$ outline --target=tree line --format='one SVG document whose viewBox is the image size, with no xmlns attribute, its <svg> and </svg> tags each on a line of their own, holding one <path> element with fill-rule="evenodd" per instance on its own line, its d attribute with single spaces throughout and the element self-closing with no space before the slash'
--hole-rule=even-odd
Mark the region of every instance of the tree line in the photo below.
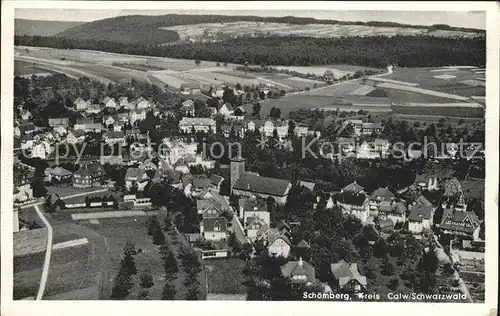
<svg viewBox="0 0 500 316">
<path fill-rule="evenodd" d="M 450 65 L 469 65 L 484 66 L 486 58 L 485 37 L 469 38 L 446 38 L 420 35 L 416 36 L 397 36 L 391 37 L 385 36 L 361 37 L 320 38 L 281 36 L 274 36 L 258 38 L 239 38 L 213 43 L 186 43 L 167 45 L 153 45 L 129 44 L 89 39 L 80 40 L 57 37 L 23 36 L 15 36 L 15 45 L 48 47 L 66 49 L 85 49 L 127 54 L 165 57 L 259 65 L 298 65 L 303 66 L 333 64 L 347 64 L 371 67 L 384 67 L 391 63 L 403 67 L 434 67 Z"/>
</svg>

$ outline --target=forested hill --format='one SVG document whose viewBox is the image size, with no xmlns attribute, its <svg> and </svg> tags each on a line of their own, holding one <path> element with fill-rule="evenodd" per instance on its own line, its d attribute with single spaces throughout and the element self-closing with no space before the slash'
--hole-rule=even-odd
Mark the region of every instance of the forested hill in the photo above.
<svg viewBox="0 0 500 316">
<path fill-rule="evenodd" d="M 400 36 L 388 37 L 384 36 L 364 37 L 326 38 L 286 37 L 242 38 L 213 43 L 197 43 L 164 45 L 132 45 L 108 41 L 82 40 L 54 37 L 22 36 L 15 36 L 15 45 L 69 49 L 85 49 L 127 54 L 205 60 L 242 64 L 246 63 L 258 65 L 298 65 L 302 66 L 334 64 L 347 64 L 371 67 L 384 67 L 389 63 L 394 63 L 402 67 L 434 67 L 450 65 L 467 65 L 484 66 L 486 58 L 486 45 L 484 37 L 470 38 L 441 38 L 429 36 Z"/>
<path fill-rule="evenodd" d="M 87 22 L 67 21 L 51 21 L 35 20 L 19 19 L 15 19 L 14 24 L 15 35 L 29 35 L 48 36 L 52 36 L 58 33 L 62 32 L 66 30 L 86 23 Z"/>
<path fill-rule="evenodd" d="M 302 25 L 307 24 L 355 25 L 375 26 L 382 27 L 415 28 L 434 30 L 462 31 L 469 32 L 484 33 L 484 30 L 452 27 L 445 25 L 436 25 L 430 26 L 402 24 L 391 22 L 352 22 L 332 20 L 322 20 L 310 18 L 304 18 L 288 16 L 284 17 L 233 16 L 219 15 L 185 15 L 169 14 L 171 15 L 155 16 L 135 15 L 115 17 L 87 23 L 72 28 L 56 34 L 56 36 L 63 37 L 74 38 L 82 40 L 103 40 L 112 41 L 130 44 L 141 44 L 145 45 L 166 43 L 175 41 L 179 39 L 179 35 L 174 31 L 164 30 L 160 30 L 159 27 L 163 27 L 204 23 L 223 23 L 243 21 L 281 23 Z"/>
</svg>

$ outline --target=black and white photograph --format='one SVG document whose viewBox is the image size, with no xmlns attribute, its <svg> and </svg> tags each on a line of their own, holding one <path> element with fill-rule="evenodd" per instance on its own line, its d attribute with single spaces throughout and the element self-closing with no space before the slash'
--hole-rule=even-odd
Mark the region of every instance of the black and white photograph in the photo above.
<svg viewBox="0 0 500 316">
<path fill-rule="evenodd" d="M 476 315 L 496 315 L 498 283 L 498 66 L 499 10 L 495 2 L 462 3 L 465 8 L 434 9 L 431 3 L 413 10 L 400 3 L 332 4 L 325 2 L 308 7 L 307 2 L 247 2 L 196 2 L 44 1 L 4 1 L 1 9 L 9 8 L 10 34 L 2 30 L 2 298 L 14 306 L 33 301 L 52 301 L 53 313 L 73 315 L 57 308 L 59 301 L 134 301 L 185 301 L 176 310 L 198 307 L 197 313 L 251 314 L 253 304 L 265 301 L 309 302 L 280 312 L 282 305 L 259 307 L 258 314 L 315 314 L 312 303 L 329 312 L 341 305 L 344 314 L 352 305 L 392 316 L 390 305 L 402 307 L 397 314 L 418 312 L 419 306 L 438 306 L 441 312 Z M 219 301 L 218 305 L 193 305 L 187 301 Z"/>
</svg>

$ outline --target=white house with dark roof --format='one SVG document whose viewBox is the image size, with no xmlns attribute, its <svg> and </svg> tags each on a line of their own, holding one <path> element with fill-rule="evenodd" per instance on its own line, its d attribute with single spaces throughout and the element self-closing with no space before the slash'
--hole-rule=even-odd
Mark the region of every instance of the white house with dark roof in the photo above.
<svg viewBox="0 0 500 316">
<path fill-rule="evenodd" d="M 125 143 L 125 136 L 123 132 L 121 131 L 107 131 L 103 136 L 103 138 L 106 144 L 110 145 L 117 144 L 117 143 L 123 146 Z"/>
<path fill-rule="evenodd" d="M 195 116 L 195 105 L 193 100 L 185 100 L 181 105 L 180 111 L 184 116 L 193 117 Z"/>
<path fill-rule="evenodd" d="M 444 204 L 443 207 L 444 210 L 442 220 L 439 226 L 441 233 L 460 237 L 464 237 L 475 240 L 479 240 L 480 221 L 477 215 L 472 211 L 467 210 L 467 204 L 462 194 L 455 205 L 450 205 Z"/>
<path fill-rule="evenodd" d="M 85 131 L 80 129 L 76 129 L 78 130 L 72 130 L 68 131 L 68 133 L 66 137 L 66 142 L 70 144 L 75 144 L 83 142 L 85 139 Z"/>
<path fill-rule="evenodd" d="M 409 223 L 408 227 L 409 231 L 415 234 L 421 234 L 425 230 L 430 230 L 432 226 L 433 218 L 433 208 L 424 204 L 414 204 L 410 209 L 410 214 L 408 218 L 408 223 Z"/>
<path fill-rule="evenodd" d="M 227 236 L 227 222 L 226 218 L 222 217 L 205 217 L 200 224 L 200 232 L 204 238 L 208 240 L 213 241 L 225 240 Z"/>
<path fill-rule="evenodd" d="M 290 261 L 285 264 L 281 266 L 281 272 L 284 277 L 290 279 L 291 284 L 297 284 L 312 285 L 315 281 L 315 270 L 313 266 L 299 258 L 299 261 Z"/>
<path fill-rule="evenodd" d="M 79 111 L 86 111 L 88 107 L 91 103 L 90 100 L 85 101 L 81 98 L 79 97 L 73 102 L 76 110 Z"/>
<path fill-rule="evenodd" d="M 364 223 L 366 223 L 370 214 L 369 201 L 368 197 L 362 193 L 356 193 L 348 191 L 344 191 L 336 195 L 335 198 L 337 205 L 341 208 L 343 213 L 351 215 L 356 217 Z"/>
<path fill-rule="evenodd" d="M 102 100 L 102 104 L 107 108 L 111 108 L 116 109 L 119 107 L 115 99 L 114 98 L 106 97 Z"/>
</svg>

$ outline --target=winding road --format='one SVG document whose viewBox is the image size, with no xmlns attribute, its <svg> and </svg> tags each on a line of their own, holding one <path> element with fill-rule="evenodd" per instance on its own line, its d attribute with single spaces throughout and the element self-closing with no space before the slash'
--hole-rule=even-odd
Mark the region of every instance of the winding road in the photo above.
<svg viewBox="0 0 500 316">
<path fill-rule="evenodd" d="M 44 263 L 41 280 L 38 292 L 35 300 L 41 300 L 44 294 L 47 281 L 51 258 L 52 250 L 53 233 L 53 229 L 51 225 L 39 207 L 44 202 L 38 202 L 36 203 L 22 206 L 22 208 L 34 207 L 36 212 L 47 228 L 48 233 L 47 240 L 47 245 Z M 103 192 L 108 191 L 108 189 L 101 189 L 93 191 L 74 194 L 62 197 L 60 198 L 63 200 L 70 198 Z"/>
</svg>

